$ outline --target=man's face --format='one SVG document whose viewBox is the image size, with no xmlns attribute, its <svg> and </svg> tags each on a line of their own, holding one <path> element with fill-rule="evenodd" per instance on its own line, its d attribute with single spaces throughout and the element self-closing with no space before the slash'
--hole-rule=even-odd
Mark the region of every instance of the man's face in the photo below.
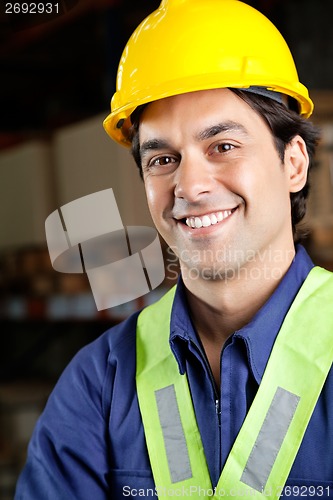
<svg viewBox="0 0 333 500">
<path fill-rule="evenodd" d="M 183 273 L 190 273 L 194 270 L 206 279 L 223 277 L 253 263 L 255 258 L 262 264 L 278 252 L 282 253 L 293 249 L 290 208 L 290 172 L 283 165 L 276 150 L 271 132 L 263 119 L 240 98 L 226 88 L 184 94 L 153 102 L 145 109 L 140 123 L 139 132 L 144 183 L 151 215 L 160 234 L 179 257 Z"/>
</svg>

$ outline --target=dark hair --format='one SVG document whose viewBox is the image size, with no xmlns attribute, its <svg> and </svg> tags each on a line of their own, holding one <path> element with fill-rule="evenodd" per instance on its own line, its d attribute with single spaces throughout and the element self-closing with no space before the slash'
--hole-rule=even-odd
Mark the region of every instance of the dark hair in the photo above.
<svg viewBox="0 0 333 500">
<path fill-rule="evenodd" d="M 135 110 L 131 115 L 131 121 L 132 125 L 129 132 L 129 137 L 131 141 L 131 153 L 139 170 L 140 176 L 143 179 L 143 174 L 141 160 L 140 150 L 139 129 L 140 119 L 142 114 L 144 110 L 148 104 L 138 106 Z"/>
<path fill-rule="evenodd" d="M 295 111 L 276 101 L 264 96 L 233 88 L 229 89 L 242 99 L 255 111 L 264 119 L 272 133 L 277 151 L 282 162 L 284 161 L 285 151 L 286 147 L 297 134 L 302 137 L 306 145 L 309 158 L 309 172 L 313 167 L 315 150 L 320 138 L 319 129 L 313 123 L 302 117 Z M 291 214 L 294 239 L 296 242 L 306 235 L 297 225 L 304 218 L 306 211 L 306 201 L 309 194 L 310 184 L 308 175 L 306 185 L 298 192 L 290 194 L 291 206 Z M 131 151 L 134 159 L 140 171 L 141 178 L 142 173 L 139 138 L 139 123 L 142 112 L 146 105 L 143 105 L 136 109 L 131 118 L 133 126 L 131 130 L 132 146 Z"/>
</svg>

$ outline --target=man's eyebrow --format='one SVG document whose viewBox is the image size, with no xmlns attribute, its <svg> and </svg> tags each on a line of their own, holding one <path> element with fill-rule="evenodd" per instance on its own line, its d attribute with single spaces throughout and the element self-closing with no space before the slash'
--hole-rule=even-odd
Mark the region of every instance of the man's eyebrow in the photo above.
<svg viewBox="0 0 333 500">
<path fill-rule="evenodd" d="M 247 129 L 241 124 L 230 120 L 228 121 L 213 125 L 204 129 L 198 133 L 195 137 L 198 141 L 202 141 L 213 137 L 221 133 L 233 131 L 240 132 L 245 135 L 249 135 Z M 156 151 L 164 149 L 171 149 L 170 143 L 166 140 L 158 138 L 150 139 L 143 142 L 140 147 L 140 157 L 143 158 L 151 151 Z"/>
<path fill-rule="evenodd" d="M 140 147 L 140 157 L 143 158 L 149 151 L 153 151 L 170 148 L 170 144 L 165 140 L 161 139 L 151 139 L 143 142 Z"/>
<path fill-rule="evenodd" d="M 208 127 L 201 131 L 195 136 L 198 141 L 202 141 L 213 137 L 221 133 L 233 131 L 240 132 L 245 135 L 248 135 L 248 131 L 242 124 L 232 121 L 228 121 L 221 123 Z"/>
</svg>

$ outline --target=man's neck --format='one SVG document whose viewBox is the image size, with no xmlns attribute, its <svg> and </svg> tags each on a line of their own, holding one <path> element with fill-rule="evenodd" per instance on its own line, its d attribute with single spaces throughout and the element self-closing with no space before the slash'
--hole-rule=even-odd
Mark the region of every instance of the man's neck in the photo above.
<svg viewBox="0 0 333 500">
<path fill-rule="evenodd" d="M 193 322 L 200 337 L 208 337 L 210 341 L 222 346 L 227 338 L 233 333 L 247 324 L 273 293 L 279 282 L 273 281 L 262 283 L 257 287 L 253 281 L 249 282 L 240 282 L 234 283 L 228 282 L 224 284 L 211 283 L 210 286 L 205 285 L 201 290 L 197 285 L 193 291 L 186 284 L 188 301 Z"/>
<path fill-rule="evenodd" d="M 251 321 L 251 320 L 273 293 L 291 265 L 295 252 L 291 251 L 285 254 L 286 258 L 273 265 L 257 261 L 249 263 L 245 273 L 244 269 L 233 275 L 232 279 L 209 280 L 205 279 L 199 279 L 191 280 L 184 271 L 183 278 L 186 289 L 190 312 L 194 325 L 203 345 L 212 368 L 214 364 L 217 365 L 222 348 L 228 337 Z"/>
</svg>

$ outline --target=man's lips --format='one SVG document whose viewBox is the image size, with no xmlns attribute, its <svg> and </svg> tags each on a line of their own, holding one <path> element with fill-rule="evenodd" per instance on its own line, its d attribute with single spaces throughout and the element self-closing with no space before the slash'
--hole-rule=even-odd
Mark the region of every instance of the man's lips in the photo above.
<svg viewBox="0 0 333 500">
<path fill-rule="evenodd" d="M 203 227 L 207 227 L 218 224 L 226 219 L 231 216 L 233 212 L 238 208 L 236 206 L 235 208 L 223 210 L 218 211 L 200 215 L 191 215 L 182 218 L 178 220 L 185 224 L 189 227 L 193 229 L 199 229 Z"/>
</svg>

